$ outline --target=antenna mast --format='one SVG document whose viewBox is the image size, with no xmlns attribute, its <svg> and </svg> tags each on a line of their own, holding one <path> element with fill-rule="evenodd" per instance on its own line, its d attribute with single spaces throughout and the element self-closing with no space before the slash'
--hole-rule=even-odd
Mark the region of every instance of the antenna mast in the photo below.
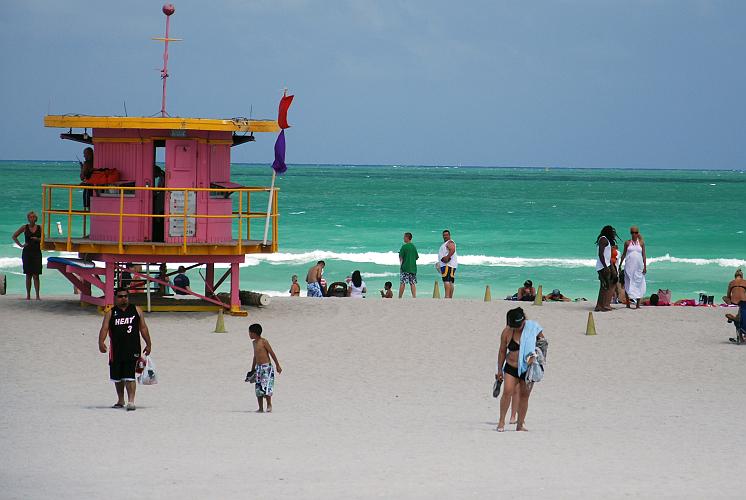
<svg viewBox="0 0 746 500">
<path fill-rule="evenodd" d="M 169 115 L 166 111 L 166 93 L 167 79 L 169 76 L 167 67 L 168 61 L 168 49 L 169 41 L 181 41 L 181 39 L 169 38 L 170 16 L 175 13 L 175 8 L 173 4 L 166 4 L 161 8 L 166 17 L 165 38 L 154 38 L 152 40 L 163 41 L 164 43 L 163 68 L 161 69 L 162 87 L 162 96 L 161 117 L 165 117 Z"/>
</svg>

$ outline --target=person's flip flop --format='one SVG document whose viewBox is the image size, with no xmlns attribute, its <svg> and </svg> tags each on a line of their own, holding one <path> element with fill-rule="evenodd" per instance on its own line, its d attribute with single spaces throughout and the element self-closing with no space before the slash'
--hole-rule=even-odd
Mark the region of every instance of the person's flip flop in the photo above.
<svg viewBox="0 0 746 500">
<path fill-rule="evenodd" d="M 124 407 L 124 405 L 123 404 L 115 403 L 111 408 L 119 409 Z"/>
<path fill-rule="evenodd" d="M 504 426 L 503 428 L 497 427 L 496 430 L 498 432 L 504 432 L 505 428 L 504 430 Z"/>
<path fill-rule="evenodd" d="M 134 403 L 128 403 L 126 406 L 126 411 L 132 411 L 136 410 L 136 407 Z"/>
</svg>

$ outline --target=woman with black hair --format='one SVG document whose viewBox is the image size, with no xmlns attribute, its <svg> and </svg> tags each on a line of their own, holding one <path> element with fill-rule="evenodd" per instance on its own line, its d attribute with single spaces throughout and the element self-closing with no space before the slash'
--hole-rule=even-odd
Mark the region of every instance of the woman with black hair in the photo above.
<svg viewBox="0 0 746 500">
<path fill-rule="evenodd" d="M 596 269 L 600 285 L 597 303 L 595 309 L 596 312 L 604 312 L 611 311 L 611 299 L 613 294 L 611 260 L 612 247 L 616 244 L 616 231 L 612 226 L 608 225 L 603 227 L 596 241 L 598 249 L 598 255 L 596 265 Z"/>
<path fill-rule="evenodd" d="M 503 432 L 505 425 L 505 418 L 512 399 L 518 407 L 517 431 L 526 431 L 525 422 L 529 398 L 533 384 L 526 381 L 526 377 L 529 366 L 535 361 L 536 357 L 535 353 L 538 339 L 544 339 L 543 328 L 535 321 L 526 320 L 525 312 L 519 307 L 508 311 L 506 318 L 507 326 L 502 330 L 495 377 L 497 381 L 504 383 L 504 391 L 500 400 L 500 415 L 496 431 Z M 517 388 L 519 398 L 513 398 Z"/>
<path fill-rule="evenodd" d="M 362 294 L 367 293 L 366 283 L 362 279 L 360 271 L 357 270 L 352 273 L 351 282 L 347 293 L 348 297 L 357 298 L 362 298 L 365 296 Z"/>
</svg>

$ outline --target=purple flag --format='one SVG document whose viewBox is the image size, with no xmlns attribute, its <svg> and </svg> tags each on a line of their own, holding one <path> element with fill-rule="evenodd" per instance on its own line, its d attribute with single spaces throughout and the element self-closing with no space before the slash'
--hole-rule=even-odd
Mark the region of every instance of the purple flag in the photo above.
<svg viewBox="0 0 746 500">
<path fill-rule="evenodd" d="M 287 166 L 285 162 L 285 158 L 286 144 L 285 140 L 284 129 L 282 129 L 277 139 L 274 147 L 275 159 L 272 165 L 272 167 L 277 174 L 282 174 L 287 171 Z"/>
</svg>

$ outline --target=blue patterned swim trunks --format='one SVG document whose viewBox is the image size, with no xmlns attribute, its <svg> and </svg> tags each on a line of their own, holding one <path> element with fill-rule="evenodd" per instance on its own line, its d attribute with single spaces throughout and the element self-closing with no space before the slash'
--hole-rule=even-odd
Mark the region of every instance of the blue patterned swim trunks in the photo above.
<svg viewBox="0 0 746 500">
<path fill-rule="evenodd" d="M 319 283 L 315 282 L 311 283 L 307 283 L 307 296 L 310 297 L 323 297 L 323 295 Z"/>
</svg>

